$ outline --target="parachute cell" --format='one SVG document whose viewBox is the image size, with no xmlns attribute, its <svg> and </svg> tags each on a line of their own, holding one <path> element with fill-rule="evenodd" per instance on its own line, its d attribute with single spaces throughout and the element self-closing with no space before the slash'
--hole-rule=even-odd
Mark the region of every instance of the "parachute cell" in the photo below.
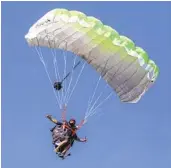
<svg viewBox="0 0 171 168">
<path fill-rule="evenodd" d="M 136 47 L 134 43 L 129 38 L 119 35 L 117 31 L 108 26 L 104 25 L 101 21 L 93 17 L 89 17 L 82 13 L 77 11 L 69 11 L 65 9 L 56 9 L 51 11 L 46 14 L 33 25 L 30 29 L 28 33 L 25 37 L 30 46 L 38 46 L 45 47 L 62 49 L 73 52 L 76 55 L 81 57 L 95 68 L 111 87 L 112 87 L 123 102 L 137 102 L 141 97 L 155 81 L 159 73 L 159 69 L 153 61 L 149 59 L 148 55 L 141 47 Z"/>
</svg>

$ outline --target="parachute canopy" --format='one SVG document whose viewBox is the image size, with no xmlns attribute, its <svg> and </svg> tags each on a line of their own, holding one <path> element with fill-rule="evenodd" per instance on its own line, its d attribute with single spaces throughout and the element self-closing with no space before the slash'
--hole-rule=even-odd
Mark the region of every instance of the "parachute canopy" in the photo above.
<svg viewBox="0 0 171 168">
<path fill-rule="evenodd" d="M 155 81 L 159 73 L 159 69 L 153 61 L 149 59 L 148 55 L 142 48 L 135 46 L 134 42 L 128 38 L 124 36 L 119 35 L 119 33 L 109 26 L 105 25 L 99 20 L 93 17 L 87 16 L 85 14 L 78 11 L 69 11 L 65 9 L 54 9 L 46 14 L 35 23 L 30 29 L 28 33 L 25 37 L 27 41 L 30 46 L 38 46 L 52 48 L 62 49 L 73 52 L 76 55 L 82 58 L 95 68 L 106 81 L 115 91 L 119 97 L 121 101 L 130 103 L 137 102 L 141 97 Z"/>
</svg>

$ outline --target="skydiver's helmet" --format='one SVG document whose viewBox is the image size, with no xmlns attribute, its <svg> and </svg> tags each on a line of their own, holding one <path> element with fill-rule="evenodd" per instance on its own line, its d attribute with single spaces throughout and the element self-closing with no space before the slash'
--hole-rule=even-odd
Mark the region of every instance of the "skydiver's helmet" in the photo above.
<svg viewBox="0 0 171 168">
<path fill-rule="evenodd" d="M 75 127 L 76 123 L 76 120 L 72 118 L 72 119 L 69 120 L 69 124 L 71 127 Z"/>
</svg>

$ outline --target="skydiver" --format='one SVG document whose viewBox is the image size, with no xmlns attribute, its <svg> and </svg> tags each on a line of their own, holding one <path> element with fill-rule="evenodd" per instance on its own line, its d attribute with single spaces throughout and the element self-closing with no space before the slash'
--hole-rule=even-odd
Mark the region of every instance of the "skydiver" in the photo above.
<svg viewBox="0 0 171 168">
<path fill-rule="evenodd" d="M 52 137 L 53 141 L 52 143 L 54 144 L 55 148 L 58 146 L 59 142 L 63 142 L 61 141 L 65 140 L 65 138 L 67 134 L 67 130 L 65 128 L 64 130 L 62 126 L 65 122 L 64 120 L 63 123 L 59 121 L 55 120 L 57 119 L 52 118 L 52 116 L 50 115 L 45 116 L 52 122 L 56 125 L 50 130 L 52 133 Z"/>
<path fill-rule="evenodd" d="M 88 140 L 85 138 L 79 138 L 76 133 L 77 129 L 78 131 L 78 126 L 76 126 L 76 122 L 75 119 L 70 119 L 69 122 L 65 123 L 64 127 L 68 129 L 67 136 L 68 134 L 68 138 L 67 138 L 59 144 L 60 145 L 56 148 L 56 152 L 58 152 L 58 150 L 59 150 L 61 146 L 65 145 L 66 146 L 64 150 L 61 153 L 61 157 L 65 156 L 66 152 L 70 149 L 71 146 L 72 148 L 74 141 L 82 142 L 86 142 Z"/>
<path fill-rule="evenodd" d="M 88 140 L 85 138 L 82 139 L 77 136 L 76 132 L 78 128 L 78 126 L 76 126 L 76 121 L 74 119 L 70 119 L 69 122 L 65 121 L 63 123 L 56 120 L 57 119 L 52 118 L 52 116 L 50 115 L 45 116 L 51 121 L 57 125 L 55 127 L 51 129 L 52 133 L 54 131 L 56 127 L 61 129 L 62 127 L 63 133 L 59 135 L 63 136 L 61 137 L 57 136 L 57 138 L 54 138 L 53 143 L 55 146 L 55 150 L 57 154 L 61 148 L 65 146 L 65 147 L 60 153 L 61 155 L 59 156 L 64 157 L 66 153 L 70 148 L 73 145 L 74 141 L 85 142 Z M 56 140 L 57 142 L 60 138 L 60 143 L 56 144 Z"/>
</svg>

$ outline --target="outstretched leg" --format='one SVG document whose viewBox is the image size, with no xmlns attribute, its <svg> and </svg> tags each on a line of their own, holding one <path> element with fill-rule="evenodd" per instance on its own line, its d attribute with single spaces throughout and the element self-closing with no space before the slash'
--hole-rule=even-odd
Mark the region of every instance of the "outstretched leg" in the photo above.
<svg viewBox="0 0 171 168">
<path fill-rule="evenodd" d="M 55 150 L 56 153 L 58 153 L 61 147 L 65 145 L 68 141 L 69 140 L 65 140 L 59 143 L 57 148 Z"/>
<path fill-rule="evenodd" d="M 69 143 L 65 148 L 62 153 L 63 155 L 64 157 L 65 155 L 70 148 L 71 146 Z"/>
</svg>

